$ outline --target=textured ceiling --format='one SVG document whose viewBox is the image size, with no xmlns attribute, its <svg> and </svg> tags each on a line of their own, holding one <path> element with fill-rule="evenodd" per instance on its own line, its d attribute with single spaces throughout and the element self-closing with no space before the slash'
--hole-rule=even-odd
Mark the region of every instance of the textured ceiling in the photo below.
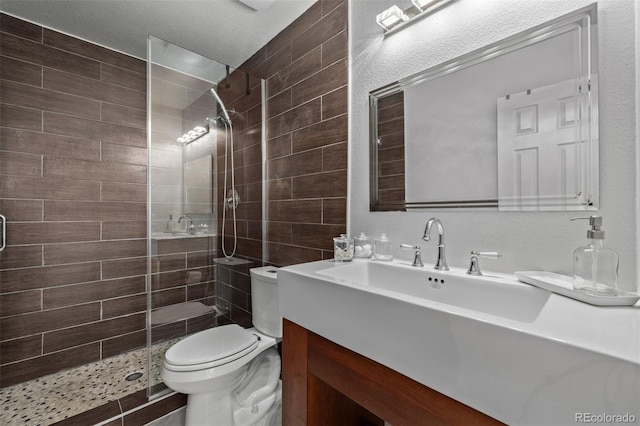
<svg viewBox="0 0 640 426">
<path fill-rule="evenodd" d="M 236 68 L 310 7 L 317 0 L 276 0 L 264 10 L 256 11 L 237 0 L 0 0 L 1 11 L 52 29 L 146 60 L 146 44 L 148 34 L 152 35 L 222 63 Z"/>
</svg>

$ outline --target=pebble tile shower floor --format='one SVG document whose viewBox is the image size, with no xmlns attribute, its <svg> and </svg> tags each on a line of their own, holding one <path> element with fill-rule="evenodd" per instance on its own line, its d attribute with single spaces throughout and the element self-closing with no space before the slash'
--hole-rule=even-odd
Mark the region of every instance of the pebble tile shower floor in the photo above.
<svg viewBox="0 0 640 426">
<path fill-rule="evenodd" d="M 143 348 L 111 358 L 63 371 L 9 387 L 0 390 L 0 424 L 4 426 L 21 426 L 28 424 L 49 425 L 97 407 L 143 389 L 147 388 L 147 349 Z M 175 341 L 171 341 L 154 346 L 153 355 L 154 360 L 153 365 L 157 365 L 164 353 Z M 159 369 L 153 369 L 149 385 L 152 386 L 161 382 Z M 124 380 L 127 376 L 138 372 L 143 374 L 137 379 L 130 381 Z"/>
</svg>

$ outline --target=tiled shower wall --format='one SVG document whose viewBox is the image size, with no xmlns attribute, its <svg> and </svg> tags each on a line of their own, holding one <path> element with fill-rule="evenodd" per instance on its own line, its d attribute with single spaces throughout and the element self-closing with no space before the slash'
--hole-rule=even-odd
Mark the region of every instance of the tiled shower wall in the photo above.
<svg viewBox="0 0 640 426">
<path fill-rule="evenodd" d="M 146 255 L 146 66 L 144 62 L 3 14 L 0 23 L 1 34 L 0 209 L 8 218 L 8 247 L 0 256 L 0 386 L 5 387 L 69 367 L 83 364 L 123 352 L 144 341 L 145 317 L 145 272 L 131 272 L 130 266 L 143 261 Z"/>
<path fill-rule="evenodd" d="M 140 268 L 146 253 L 146 212 L 145 62 L 126 56 L 2 14 L 1 68 L 0 208 L 10 220 L 10 247 L 0 257 L 0 387 L 9 385 L 116 354 L 144 344 L 144 274 Z M 277 266 L 332 257 L 332 237 L 346 230 L 347 131 L 347 1 L 320 0 L 240 68 L 267 80 L 267 135 L 268 221 L 266 262 Z M 262 258 L 261 202 L 255 177 L 260 176 L 262 164 L 257 158 L 255 115 L 260 108 L 254 104 L 245 108 L 245 142 L 240 142 L 238 155 L 248 192 L 245 210 L 240 212 L 241 225 L 238 255 L 259 262 Z M 245 324 L 250 317 L 250 290 L 247 270 L 226 272 L 238 314 L 232 320 Z M 206 265 L 186 255 L 186 267 L 200 268 Z M 175 252 L 169 251 L 166 258 L 175 258 Z M 231 87 L 245 87 L 240 77 L 239 84 Z"/>
<path fill-rule="evenodd" d="M 320 0 L 231 75 L 229 88 L 220 83 L 218 91 L 229 108 L 234 108 L 241 113 L 231 119 L 238 124 L 235 154 L 240 196 L 245 201 L 238 207 L 238 256 L 251 260 L 254 264 L 217 268 L 217 299 L 228 304 L 231 320 L 246 327 L 251 325 L 251 298 L 249 266 L 260 266 L 263 257 L 266 264 L 281 266 L 333 257 L 332 237 L 346 231 L 347 148 L 347 100 L 348 94 L 347 57 L 348 51 L 347 2 L 342 0 Z M 251 95 L 242 92 L 247 88 L 245 71 L 252 75 L 266 80 L 266 129 L 267 217 L 266 254 L 262 250 L 261 160 L 259 113 L 262 106 L 259 102 L 257 80 L 250 78 Z M 221 178 L 223 153 L 219 144 L 218 185 Z M 232 243 L 227 238 L 227 248 Z"/>
<path fill-rule="evenodd" d="M 333 257 L 332 237 L 344 232 L 346 228 L 347 163 L 348 34 L 348 6 L 345 0 L 320 0 L 258 52 L 240 68 L 267 79 L 266 131 L 267 147 L 267 251 L 264 256 L 267 263 L 281 266 Z"/>
</svg>

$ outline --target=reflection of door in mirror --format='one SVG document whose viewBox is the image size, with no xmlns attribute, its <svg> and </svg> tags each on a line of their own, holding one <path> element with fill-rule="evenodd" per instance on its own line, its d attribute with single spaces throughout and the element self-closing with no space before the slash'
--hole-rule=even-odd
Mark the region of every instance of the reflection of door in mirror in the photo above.
<svg viewBox="0 0 640 426">
<path fill-rule="evenodd" d="M 581 104 L 579 95 L 576 95 L 576 79 L 566 81 L 502 97 L 497 100 L 498 140 L 498 174 L 499 206 L 500 210 L 537 210 L 543 205 L 547 210 L 554 206 L 563 210 L 572 207 L 588 204 L 590 195 L 583 185 L 581 167 L 588 167 L 590 163 L 586 159 L 587 149 L 579 117 Z"/>
</svg>

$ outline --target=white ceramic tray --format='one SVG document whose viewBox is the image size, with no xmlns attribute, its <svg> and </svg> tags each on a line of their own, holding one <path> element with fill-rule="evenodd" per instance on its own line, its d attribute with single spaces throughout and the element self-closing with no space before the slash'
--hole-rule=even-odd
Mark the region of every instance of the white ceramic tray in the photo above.
<svg viewBox="0 0 640 426">
<path fill-rule="evenodd" d="M 514 274 L 521 281 L 547 290 L 559 294 L 590 304 L 600 306 L 630 306 L 635 304 L 640 298 L 638 294 L 623 291 L 619 291 L 617 296 L 594 295 L 579 291 L 573 290 L 573 278 L 568 276 L 545 271 L 519 271 Z"/>
</svg>

